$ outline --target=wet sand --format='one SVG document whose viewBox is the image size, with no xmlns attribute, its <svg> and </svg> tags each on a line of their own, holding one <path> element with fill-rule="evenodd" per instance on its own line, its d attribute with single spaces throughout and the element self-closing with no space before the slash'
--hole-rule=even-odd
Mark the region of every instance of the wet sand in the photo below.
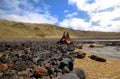
<svg viewBox="0 0 120 79">
<path fill-rule="evenodd" d="M 92 60 L 87 56 L 91 56 L 89 55 L 94 54 L 88 51 L 83 49 L 78 49 L 80 50 L 75 50 L 78 51 L 86 53 L 86 57 L 82 59 L 75 59 L 75 63 L 74 61 L 75 65 L 75 69 L 77 67 L 83 68 L 85 70 L 86 74 L 86 79 L 120 79 L 120 61 L 116 59 L 107 57 L 103 57 L 107 60 L 107 62 L 99 62 Z M 102 57 L 101 55 L 95 54 L 98 56 Z"/>
<path fill-rule="evenodd" d="M 100 47 L 96 47 L 92 48 L 87 47 L 83 48 L 88 51 L 89 51 L 94 54 L 98 54 L 104 57 L 108 57 L 113 58 L 120 60 L 120 46 L 104 46 Z"/>
</svg>

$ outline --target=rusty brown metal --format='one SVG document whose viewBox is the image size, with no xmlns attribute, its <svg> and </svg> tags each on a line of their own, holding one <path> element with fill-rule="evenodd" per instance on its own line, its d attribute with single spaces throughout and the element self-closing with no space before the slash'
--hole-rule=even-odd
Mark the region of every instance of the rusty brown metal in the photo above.
<svg viewBox="0 0 120 79">
<path fill-rule="evenodd" d="M 68 32 L 64 32 L 62 38 L 56 43 L 65 44 L 71 44 L 72 42 L 71 38 L 70 37 Z"/>
</svg>

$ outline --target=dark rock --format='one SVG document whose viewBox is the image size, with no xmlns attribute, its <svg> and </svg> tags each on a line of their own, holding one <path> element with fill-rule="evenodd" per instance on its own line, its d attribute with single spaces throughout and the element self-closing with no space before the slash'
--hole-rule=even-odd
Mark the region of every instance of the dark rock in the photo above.
<svg viewBox="0 0 120 79">
<path fill-rule="evenodd" d="M 19 71 L 26 70 L 27 66 L 25 62 L 26 61 L 16 61 L 16 62 L 13 67 L 14 70 Z"/>
<path fill-rule="evenodd" d="M 3 63 L 7 63 L 7 57 L 8 57 L 6 53 L 5 53 L 0 57 L 0 61 Z"/>
<path fill-rule="evenodd" d="M 59 69 L 63 70 L 66 65 L 65 63 L 61 62 L 59 68 Z"/>
<path fill-rule="evenodd" d="M 68 68 L 71 72 L 73 70 L 73 66 L 74 66 L 73 62 L 69 62 L 68 64 Z"/>
<path fill-rule="evenodd" d="M 91 43 L 89 47 L 91 48 L 94 48 L 94 45 L 92 44 Z"/>
<path fill-rule="evenodd" d="M 63 44 L 65 45 L 61 45 L 57 47 L 57 51 L 58 50 L 62 53 L 66 53 L 67 52 L 66 48 L 67 50 L 67 45 Z"/>
<path fill-rule="evenodd" d="M 17 78 L 16 73 L 14 70 L 8 70 L 7 72 L 6 70 L 0 78 L 1 79 L 16 79 Z"/>
<path fill-rule="evenodd" d="M 57 57 L 55 58 L 50 60 L 50 64 L 53 66 L 58 65 L 58 62 Z"/>
<path fill-rule="evenodd" d="M 86 53 L 77 52 L 77 54 L 76 58 L 80 58 L 81 59 L 85 57 L 86 55 Z"/>
<path fill-rule="evenodd" d="M 48 64 L 44 67 L 47 69 L 49 77 L 52 78 L 54 74 L 54 68 L 51 67 L 50 64 Z"/>
<path fill-rule="evenodd" d="M 63 72 L 63 74 L 66 70 L 68 72 L 73 70 L 73 59 L 71 58 L 63 58 L 59 66 L 59 70 L 60 68 Z"/>
<path fill-rule="evenodd" d="M 42 59 L 38 59 L 37 61 L 37 65 L 43 66 L 42 65 L 44 64 L 42 62 L 44 61 Z"/>
<path fill-rule="evenodd" d="M 90 58 L 96 61 L 102 62 L 106 62 L 106 59 L 105 59 L 101 57 L 99 57 L 95 55 L 91 55 Z"/>
<path fill-rule="evenodd" d="M 66 50 L 69 51 L 74 51 L 75 49 L 75 47 L 71 44 L 69 45 L 68 45 Z"/>
<path fill-rule="evenodd" d="M 40 78 L 45 79 L 45 78 L 49 79 L 49 77 L 52 78 L 56 75 L 55 74 L 63 72 L 64 73 L 68 73 L 72 71 L 73 69 L 74 64 L 73 63 L 74 59 L 73 59 L 72 55 L 68 54 L 72 51 L 74 51 L 75 47 L 71 42 L 71 44 L 69 43 L 70 41 L 67 36 L 66 40 L 67 44 L 56 44 L 56 42 L 52 40 L 53 41 L 27 41 L 21 42 L 17 41 L 11 42 L 5 42 L 0 45 L 0 48 L 4 48 L 5 49 L 0 49 L 4 53 L 0 58 L 0 65 L 4 64 L 8 66 L 4 67 L 1 67 L 1 72 L 5 72 L 2 75 L 2 77 L 0 79 L 2 78 L 3 79 L 11 78 L 12 79 L 16 78 L 16 79 L 20 78 L 27 79 L 28 74 L 28 70 L 26 73 L 26 69 L 31 68 L 29 77 L 34 78 Z M 16 71 L 16 74 L 12 74 L 12 76 L 8 70 L 12 70 Z M 49 64 L 49 67 L 46 67 L 46 64 Z M 33 68 L 33 65 L 37 65 L 37 66 Z M 38 67 L 39 66 L 41 67 Z"/>
</svg>

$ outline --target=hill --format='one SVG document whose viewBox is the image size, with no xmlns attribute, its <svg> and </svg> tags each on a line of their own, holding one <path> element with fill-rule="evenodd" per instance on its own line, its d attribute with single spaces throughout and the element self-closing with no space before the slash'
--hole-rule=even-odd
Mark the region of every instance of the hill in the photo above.
<svg viewBox="0 0 120 79">
<path fill-rule="evenodd" d="M 74 38 L 120 38 L 120 33 L 108 32 L 99 32 L 83 31 L 70 29 L 61 27 L 55 25 L 47 24 L 42 24 L 26 23 L 17 22 L 2 20 L 0 20 L 0 38 L 60 38 L 62 35 L 64 31 L 65 31 L 69 32 L 71 37 Z"/>
</svg>

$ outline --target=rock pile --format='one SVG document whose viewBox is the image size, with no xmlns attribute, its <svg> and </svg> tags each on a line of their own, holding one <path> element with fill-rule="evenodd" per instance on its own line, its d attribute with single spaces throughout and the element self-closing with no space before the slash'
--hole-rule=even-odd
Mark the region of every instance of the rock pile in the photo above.
<svg viewBox="0 0 120 79">
<path fill-rule="evenodd" d="M 72 44 L 56 44 L 56 42 L 52 41 L 39 41 L 34 42 L 27 41 L 23 42 L 0 42 L 0 52 L 4 53 L 3 54 L 0 58 L 0 79 L 37 79 L 39 78 L 46 79 L 44 78 L 51 79 L 58 76 L 59 73 L 63 74 L 68 73 L 73 70 L 74 63 L 73 65 L 75 54 L 70 54 L 75 50 L 75 46 Z M 76 53 L 78 57 L 85 56 L 79 53 Z"/>
</svg>

